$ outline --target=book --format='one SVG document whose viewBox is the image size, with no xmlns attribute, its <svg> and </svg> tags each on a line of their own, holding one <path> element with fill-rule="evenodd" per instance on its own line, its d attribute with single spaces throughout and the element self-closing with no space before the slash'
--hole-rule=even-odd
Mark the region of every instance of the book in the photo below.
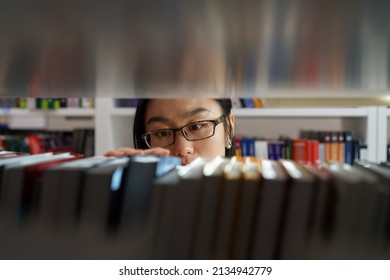
<svg viewBox="0 0 390 280">
<path fill-rule="evenodd" d="M 189 259 L 193 256 L 194 247 L 195 233 L 197 229 L 197 224 L 196 224 L 200 201 L 203 182 L 203 169 L 206 163 L 203 159 L 198 158 L 188 165 L 182 167 L 179 171 L 180 183 L 174 188 L 176 189 L 175 216 L 174 215 L 175 222 L 172 229 L 171 247 L 168 253 L 167 259 Z"/>
<path fill-rule="evenodd" d="M 80 220 L 80 232 L 90 238 L 94 235 L 105 234 L 107 229 L 110 193 L 115 186 L 115 180 L 120 180 L 120 178 L 116 178 L 117 174 L 116 170 L 125 167 L 129 161 L 129 157 L 121 157 L 110 161 L 103 165 L 89 168 L 85 173 L 84 188 L 84 192 L 81 203 Z"/>
<path fill-rule="evenodd" d="M 289 159 L 291 160 L 293 156 L 293 144 L 292 139 L 288 138 L 285 139 L 281 141 L 285 142 L 284 143 L 284 151 L 283 155 L 285 155 L 281 158 Z"/>
<path fill-rule="evenodd" d="M 246 137 L 242 137 L 240 140 L 241 154 L 242 157 L 245 157 L 250 155 L 249 140 L 250 139 Z"/>
<path fill-rule="evenodd" d="M 285 157 L 283 150 L 284 142 L 282 141 L 272 140 L 274 141 L 268 141 L 268 159 L 274 160 L 278 160 Z"/>
<path fill-rule="evenodd" d="M 352 166 L 334 163 L 324 167 L 337 179 L 335 182 L 335 191 L 332 203 L 335 211 L 333 228 L 328 246 L 328 257 L 338 259 L 362 259 L 371 258 L 370 239 L 372 232 L 372 227 L 376 188 L 377 178 L 368 172 Z"/>
<path fill-rule="evenodd" d="M 34 156 L 22 157 L 19 162 L 10 163 L 4 166 L 2 179 L 1 210 L 3 218 L 7 220 L 9 224 L 13 224 L 15 227 L 19 225 L 23 222 L 26 215 L 26 207 L 31 199 L 29 196 L 31 182 L 25 182 L 26 178 L 26 171 L 28 166 L 36 165 L 56 161 L 74 158 L 74 156 L 68 153 L 62 153 L 56 155 L 48 154 L 44 154 L 38 157 Z"/>
<path fill-rule="evenodd" d="M 350 131 L 346 131 L 344 134 L 345 143 L 344 145 L 345 153 L 344 157 L 345 163 L 350 164 L 348 165 L 353 165 L 355 157 L 354 146 L 353 140 L 352 138 L 352 134 Z"/>
<path fill-rule="evenodd" d="M 149 208 L 153 181 L 156 176 L 160 176 L 181 164 L 181 160 L 176 157 L 151 156 L 131 156 L 127 165 L 124 169 L 120 187 L 123 194 L 123 202 L 119 202 L 118 207 L 122 207 L 120 204 L 124 203 L 121 212 L 121 216 L 119 219 L 124 231 L 128 230 L 135 231 L 144 223 Z"/>
<path fill-rule="evenodd" d="M 337 161 L 342 164 L 345 163 L 345 143 L 344 132 L 338 132 L 337 135 L 338 135 L 337 140 Z"/>
<path fill-rule="evenodd" d="M 255 156 L 262 159 L 268 159 L 269 155 L 268 146 L 268 142 L 264 140 L 255 140 Z"/>
<path fill-rule="evenodd" d="M 229 250 L 228 258 L 237 260 L 248 259 L 250 252 L 250 239 L 253 228 L 256 209 L 256 204 L 260 185 L 261 169 L 261 162 L 258 158 L 248 157 L 245 160 L 243 168 L 243 180 L 238 193 L 236 211 L 233 220 L 233 231 L 232 235 L 233 241 Z"/>
<path fill-rule="evenodd" d="M 308 140 L 308 160 L 307 162 L 312 164 L 315 165 L 319 160 L 319 141 L 317 140 Z"/>
<path fill-rule="evenodd" d="M 116 235 L 112 235 L 108 224 L 108 220 L 110 201 L 110 194 L 112 190 L 117 188 L 120 183 L 121 177 L 117 171 L 125 167 L 129 160 L 129 157 L 114 158 L 110 161 L 95 167 L 92 167 L 85 171 L 84 188 L 80 203 L 80 209 L 79 220 L 77 230 L 77 235 L 70 240 L 70 244 L 77 244 L 80 252 L 76 253 L 79 259 L 126 259 L 131 258 L 130 253 L 134 253 L 140 254 L 140 251 L 135 252 L 131 250 L 123 250 L 123 244 Z M 102 244 L 99 246 L 96 244 Z"/>
<path fill-rule="evenodd" d="M 243 158 L 233 157 L 225 167 L 224 174 L 224 181 L 223 179 L 220 195 L 220 199 L 217 206 L 216 225 L 215 232 L 213 237 L 211 255 L 211 259 L 227 259 L 229 256 L 229 249 L 233 241 L 234 219 L 237 210 L 236 206 L 238 202 L 238 194 L 240 190 L 243 178 L 242 167 L 243 169 L 244 162 Z"/>
<path fill-rule="evenodd" d="M 306 139 L 293 139 L 292 142 L 293 147 L 292 158 L 293 160 L 298 162 L 305 163 L 308 161 L 308 140 Z"/>
<path fill-rule="evenodd" d="M 307 240 L 308 244 L 307 257 L 309 259 L 324 259 L 330 256 L 326 253 L 333 227 L 332 223 L 334 216 L 334 212 L 332 207 L 332 203 L 334 187 L 334 179 L 329 172 L 319 165 L 308 164 L 303 167 L 314 176 L 315 180 L 312 194 L 313 196 L 311 202 L 309 213 Z"/>
<path fill-rule="evenodd" d="M 115 159 L 101 156 L 86 158 L 71 162 L 65 163 L 46 169 L 43 174 L 42 191 L 40 214 L 40 222 L 42 227 L 46 227 L 49 231 L 67 234 L 70 232 L 76 232 L 77 230 L 79 217 L 81 209 L 81 204 L 86 173 L 90 168 L 94 168 L 109 162 Z"/>
<path fill-rule="evenodd" d="M 338 161 L 339 159 L 338 154 L 339 156 L 339 150 L 340 142 L 339 144 L 338 134 L 336 131 L 332 131 L 330 134 L 330 156 L 329 161 Z"/>
<path fill-rule="evenodd" d="M 254 220 L 254 226 L 250 240 L 251 246 L 249 254 L 250 258 L 255 260 L 268 259 L 274 259 L 277 257 L 278 243 L 280 232 L 282 219 L 284 200 L 284 195 L 288 180 L 288 175 L 282 167 L 279 162 L 268 160 L 262 160 L 261 165 L 262 173 L 261 171 L 260 188 L 256 198 L 256 204 Z"/>
<path fill-rule="evenodd" d="M 29 135 L 27 138 L 29 149 L 30 153 L 33 154 L 37 154 L 45 152 L 41 144 L 41 140 L 39 136 L 35 134 L 33 135 Z"/>
<path fill-rule="evenodd" d="M 320 162 L 325 162 L 325 132 L 321 131 L 319 132 L 318 133 L 318 138 L 317 140 L 319 141 L 318 148 L 318 158 Z"/>
<path fill-rule="evenodd" d="M 388 253 L 386 248 L 388 247 L 382 245 L 388 243 L 388 234 L 390 230 L 390 192 L 390 172 L 387 168 L 377 164 L 359 161 L 356 161 L 354 166 L 364 172 L 370 172 L 376 176 L 378 180 L 375 186 L 370 190 L 376 192 L 375 196 L 374 211 L 371 221 L 372 221 L 371 226 L 370 239 L 371 243 L 369 245 L 370 251 L 373 259 L 382 259 L 387 258 Z"/>
<path fill-rule="evenodd" d="M 224 170 L 229 160 L 227 158 L 217 157 L 215 159 L 205 164 L 203 171 L 203 183 L 201 187 L 199 206 L 199 212 L 197 216 L 196 228 L 193 249 L 193 259 L 203 260 L 206 259 L 210 259 L 212 255 L 211 248 L 214 233 L 216 230 L 217 209 L 219 200 L 219 195 L 221 191 Z"/>
<path fill-rule="evenodd" d="M 324 132 L 324 162 L 328 162 L 332 160 L 331 137 L 331 132 Z"/>
<path fill-rule="evenodd" d="M 3 178 L 4 170 L 9 167 L 19 166 L 18 165 L 23 162 L 25 164 L 36 161 L 36 160 L 49 157 L 53 155 L 52 153 L 48 153 L 33 155 L 25 155 L 23 152 L 21 155 L 17 154 L 17 156 L 13 157 L 5 158 L 0 160 L 0 204 L 1 204 L 3 189 Z"/>
<path fill-rule="evenodd" d="M 284 211 L 282 215 L 284 220 L 279 241 L 280 245 L 279 251 L 277 251 L 277 258 L 284 259 L 305 259 L 307 255 L 307 251 L 308 247 L 306 234 L 308 230 L 308 225 L 310 210 L 312 203 L 315 179 L 313 175 L 308 172 L 299 164 L 293 161 L 281 160 L 281 163 L 290 177 L 289 185 L 285 190 L 285 204 L 282 211 Z"/>
<path fill-rule="evenodd" d="M 156 179 L 153 184 L 153 190 L 151 202 L 151 209 L 147 219 L 147 227 L 150 233 L 149 237 L 151 246 L 149 250 L 151 259 L 166 259 L 168 255 L 168 252 L 171 248 L 172 232 L 175 222 L 174 218 L 175 214 L 176 192 L 176 188 L 180 182 L 179 171 L 181 167 L 172 170 L 172 171 Z"/>
<path fill-rule="evenodd" d="M 28 165 L 24 169 L 24 175 L 22 188 L 21 205 L 22 210 L 24 215 L 31 219 L 31 215 L 36 219 L 38 218 L 38 214 L 41 201 L 41 188 L 42 184 L 43 174 L 46 169 L 63 163 L 77 160 L 83 158 L 83 155 L 79 154 L 69 153 L 58 153 L 58 158 L 56 154 L 52 157 L 50 161 Z"/>
<path fill-rule="evenodd" d="M 234 139 L 235 147 L 235 156 L 242 156 L 241 140 L 242 138 L 238 136 L 237 135 Z"/>
<path fill-rule="evenodd" d="M 21 156 L 25 155 L 23 156 L 29 155 L 28 153 L 18 152 L 4 151 L 0 151 L 0 160 L 8 158 L 16 157 Z"/>
</svg>

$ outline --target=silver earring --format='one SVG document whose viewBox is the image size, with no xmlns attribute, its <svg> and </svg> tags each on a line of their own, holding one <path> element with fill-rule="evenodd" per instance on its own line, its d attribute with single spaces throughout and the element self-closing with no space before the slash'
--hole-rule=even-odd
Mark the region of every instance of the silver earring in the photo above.
<svg viewBox="0 0 390 280">
<path fill-rule="evenodd" d="M 232 147 L 232 143 L 230 138 L 228 138 L 225 143 L 225 147 L 228 149 L 230 149 Z"/>
</svg>

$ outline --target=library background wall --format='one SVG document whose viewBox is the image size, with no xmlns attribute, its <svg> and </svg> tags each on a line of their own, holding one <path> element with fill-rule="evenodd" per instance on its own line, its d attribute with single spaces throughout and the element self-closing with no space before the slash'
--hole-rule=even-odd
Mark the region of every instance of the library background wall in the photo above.
<svg viewBox="0 0 390 280">
<path fill-rule="evenodd" d="M 331 131 L 353 131 L 353 137 L 367 147 L 367 159 L 376 163 L 386 159 L 388 136 L 386 107 L 390 101 L 386 99 L 390 83 L 388 29 L 383 28 L 388 22 L 385 11 L 389 4 L 384 1 L 359 1 L 352 5 L 348 0 L 325 5 L 322 1 L 249 1 L 245 3 L 233 0 L 222 3 L 166 1 L 162 7 L 157 4 L 145 5 L 140 2 L 132 6 L 122 3 L 107 3 L 85 0 L 78 3 L 52 3 L 46 0 L 40 0 L 38 5 L 27 15 L 20 5 L 9 3 L 0 11 L 2 28 L 0 35 L 0 95 L 5 97 L 32 98 L 96 98 L 95 109 L 71 112 L 58 110 L 43 114 L 29 111 L 3 111 L 1 115 L 11 116 L 12 128 L 22 127 L 69 130 L 73 128 L 94 129 L 95 135 L 94 154 L 100 154 L 115 147 L 132 145 L 131 127 L 133 111 L 115 107 L 107 98 L 198 97 L 259 98 L 265 102 L 265 109 L 243 111 L 237 110 L 238 134 L 249 137 L 278 138 L 282 135 L 295 138 L 300 137 L 299 130 L 322 128 Z M 320 110 L 307 108 L 307 99 L 312 99 L 311 106 Z M 305 108 L 299 112 L 299 103 Z M 29 36 L 22 30 L 30 30 Z"/>
</svg>

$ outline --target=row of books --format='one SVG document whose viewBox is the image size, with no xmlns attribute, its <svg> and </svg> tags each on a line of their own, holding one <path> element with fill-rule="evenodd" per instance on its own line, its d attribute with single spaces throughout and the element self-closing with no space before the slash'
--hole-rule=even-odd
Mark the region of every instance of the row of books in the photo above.
<svg viewBox="0 0 390 280">
<path fill-rule="evenodd" d="M 233 98 L 232 100 L 232 104 L 234 108 L 261 108 L 265 106 L 264 102 L 262 98 Z M 139 99 L 135 98 L 116 98 L 114 101 L 114 107 L 120 108 L 133 107 L 137 107 L 137 106 Z"/>
<path fill-rule="evenodd" d="M 287 159 L 294 160 L 299 162 L 315 164 L 319 161 L 322 162 L 328 162 L 335 161 L 341 163 L 353 164 L 355 159 L 366 160 L 368 152 L 367 145 L 363 144 L 358 140 L 352 139 L 350 132 L 345 132 L 346 137 L 337 136 L 345 134 L 343 132 L 329 132 L 325 138 L 321 140 L 317 140 L 312 138 L 297 138 L 295 139 L 287 138 L 279 140 L 264 140 L 251 137 L 235 137 L 235 156 L 252 156 L 272 160 Z M 330 135 L 336 135 L 336 138 L 330 137 Z"/>
<path fill-rule="evenodd" d="M 139 99 L 135 98 L 118 98 L 114 99 L 114 107 L 116 108 L 120 108 L 137 107 Z"/>
<path fill-rule="evenodd" d="M 4 151 L 0 156 L 0 259 L 202 259 L 386 259 L 390 258 L 389 241 L 390 212 L 388 207 L 390 200 L 390 169 L 386 166 L 360 162 L 353 166 L 337 164 L 305 165 L 289 160 L 267 160 L 250 157 L 217 158 L 210 160 L 199 158 L 185 166 L 180 166 L 180 159 L 173 157 L 141 156 L 115 158 L 97 157 L 84 158 L 80 155 L 67 153 L 55 154 L 21 155 Z"/>
<path fill-rule="evenodd" d="M 359 88 L 374 84 L 379 88 L 383 86 L 388 88 L 390 84 L 387 73 L 374 72 L 370 66 L 375 56 L 386 57 L 389 53 L 385 46 L 380 54 L 373 46 L 379 46 L 383 43 L 369 32 L 365 32 L 366 28 L 362 22 L 354 22 L 353 13 L 349 16 L 332 19 L 333 23 L 338 21 L 338 26 L 346 26 L 353 21 L 352 28 L 339 29 L 329 28 L 321 32 L 317 32 L 316 28 L 303 31 L 300 26 L 318 26 L 319 18 L 315 16 L 310 19 L 300 13 L 304 11 L 313 15 L 319 15 L 324 13 L 324 7 L 320 5 L 312 6 L 309 11 L 297 8 L 293 4 L 279 9 L 276 15 L 280 21 L 275 21 L 268 43 L 270 48 L 268 70 L 269 86 L 274 87 L 288 87 L 295 86 L 299 87 L 336 88 Z M 388 61 L 381 61 L 384 70 L 388 65 Z M 319 19 L 325 26 L 329 27 L 330 23 L 325 23 L 323 19 Z"/>
<path fill-rule="evenodd" d="M 31 109 L 40 109 L 44 110 L 48 109 L 51 110 L 63 108 L 94 108 L 94 98 L 38 98 L 8 97 L 0 97 L 0 107 L 3 111 L 10 108 Z"/>
<path fill-rule="evenodd" d="M 94 155 L 94 130 L 90 129 L 76 129 L 72 132 L 43 132 L 19 135 L 20 134 L 4 134 L 0 136 L 0 150 L 6 150 L 24 153 L 37 154 L 48 152 L 56 152 L 65 151 L 79 153 L 89 157 Z"/>
<path fill-rule="evenodd" d="M 234 108 L 263 108 L 265 105 L 265 103 L 262 98 L 236 98 L 232 99 L 232 104 Z"/>
</svg>

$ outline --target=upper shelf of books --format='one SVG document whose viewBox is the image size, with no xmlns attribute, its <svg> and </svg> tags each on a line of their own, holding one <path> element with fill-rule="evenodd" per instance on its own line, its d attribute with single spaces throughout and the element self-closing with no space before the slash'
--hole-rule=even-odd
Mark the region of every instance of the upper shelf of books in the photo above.
<svg viewBox="0 0 390 280">
<path fill-rule="evenodd" d="M 8 1 L 0 10 L 0 96 L 42 97 L 120 97 L 124 98 L 159 97 L 194 97 L 199 96 L 222 97 L 350 97 L 381 96 L 390 94 L 390 56 L 388 23 L 389 1 L 360 0 L 356 1 L 341 0 L 328 2 L 320 0 L 265 1 L 243 1 L 239 0 L 213 1 L 145 1 L 60 1 L 38 0 L 36 5 L 26 8 L 22 5 L 25 1 Z"/>
<path fill-rule="evenodd" d="M 23 117 L 46 116 L 69 116 L 90 117 L 94 117 L 95 113 L 94 104 L 94 98 L 25 98 L 17 97 L 19 98 L 1 97 L 0 95 L 0 116 L 18 116 Z"/>
</svg>

